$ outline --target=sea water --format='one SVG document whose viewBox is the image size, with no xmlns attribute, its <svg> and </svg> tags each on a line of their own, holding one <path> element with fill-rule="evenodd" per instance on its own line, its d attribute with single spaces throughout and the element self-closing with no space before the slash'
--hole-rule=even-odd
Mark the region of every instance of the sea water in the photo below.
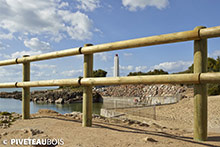
<svg viewBox="0 0 220 147">
<path fill-rule="evenodd" d="M 74 111 L 82 112 L 82 103 L 64 104 L 38 104 L 31 102 L 30 103 L 30 113 L 35 113 L 40 109 L 50 109 L 58 112 L 62 114 L 69 113 L 73 112 Z M 0 110 L 1 112 L 4 111 L 20 113 L 21 115 L 22 109 L 22 102 L 23 101 L 10 98 L 0 98 Z M 96 114 L 100 114 L 100 110 L 102 107 L 102 103 L 93 103 L 93 113 Z"/>
<path fill-rule="evenodd" d="M 69 113 L 70 113 L 74 111 L 82 112 L 82 103 L 64 104 L 38 104 L 31 102 L 30 103 L 30 113 L 35 113 L 40 109 L 50 109 L 58 112 L 62 114 Z M 21 115 L 22 109 L 22 104 L 21 100 L 14 99 L 10 98 L 0 98 L 0 110 L 1 112 L 4 111 L 20 113 Z M 100 110 L 102 107 L 102 103 L 93 103 L 93 113 L 96 114 L 100 114 Z M 0 92 L 9 92 L 18 91 L 22 91 L 22 88 L 0 88 Z M 48 90 L 55 89 L 57 88 L 52 87 L 39 87 L 35 88 L 34 86 L 34 88 L 30 88 L 30 91 Z"/>
</svg>

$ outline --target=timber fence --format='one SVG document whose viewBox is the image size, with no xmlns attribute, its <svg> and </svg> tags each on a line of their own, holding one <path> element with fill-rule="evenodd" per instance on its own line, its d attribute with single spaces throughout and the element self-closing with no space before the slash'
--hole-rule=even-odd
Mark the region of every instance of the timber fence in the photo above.
<svg viewBox="0 0 220 147">
<path fill-rule="evenodd" d="M 193 30 L 161 35 L 116 42 L 97 45 L 87 44 L 82 47 L 68 49 L 39 55 L 31 56 L 26 55 L 21 58 L 12 59 L 3 61 L 0 61 L 0 66 L 16 64 L 23 64 L 23 82 L 5 83 L 0 83 L 0 88 L 23 88 L 22 93 L 22 118 L 26 119 L 30 118 L 30 87 L 57 86 L 64 86 L 68 85 L 79 86 L 84 86 L 83 99 L 83 126 L 92 126 L 92 86 L 99 85 L 134 84 L 194 84 L 194 140 L 207 140 L 207 83 L 220 83 L 220 73 L 206 73 L 207 69 L 207 38 L 220 37 L 220 26 L 208 28 L 199 26 Z M 132 48 L 155 45 L 188 41 L 190 41 L 194 39 L 194 73 L 190 74 L 183 74 L 161 75 L 118 77 L 92 78 L 93 67 L 93 53 L 103 52 L 117 50 Z M 80 78 L 57 80 L 30 81 L 30 64 L 31 62 L 76 55 L 79 55 L 84 54 L 84 71 L 83 78 Z"/>
</svg>

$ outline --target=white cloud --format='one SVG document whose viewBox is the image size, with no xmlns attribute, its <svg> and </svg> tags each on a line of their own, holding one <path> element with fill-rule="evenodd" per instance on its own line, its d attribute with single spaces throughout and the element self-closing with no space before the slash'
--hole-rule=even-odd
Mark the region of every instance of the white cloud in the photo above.
<svg viewBox="0 0 220 147">
<path fill-rule="evenodd" d="M 192 62 L 193 61 L 177 61 L 175 62 L 164 62 L 159 64 L 152 67 L 151 66 L 151 70 L 156 69 L 162 69 L 169 72 L 179 72 L 185 70 L 190 66 L 191 66 Z"/>
<path fill-rule="evenodd" d="M 100 53 L 96 53 L 95 56 L 96 57 L 102 61 L 105 61 L 106 62 L 112 59 L 113 59 L 111 55 L 111 54 L 104 52 Z"/>
<path fill-rule="evenodd" d="M 36 80 L 49 79 L 55 76 L 56 74 L 57 76 L 57 67 L 56 65 L 46 64 L 32 63 L 31 66 L 31 77 L 32 77 Z"/>
<path fill-rule="evenodd" d="M 73 39 L 81 40 L 90 39 L 92 35 L 92 31 L 91 33 L 92 27 L 92 22 L 88 17 L 88 16 L 80 12 L 73 13 L 69 11 L 63 10 L 61 10 L 57 13 L 62 16 L 63 21 L 67 23 L 69 25 L 65 27 L 65 29 L 69 36 Z"/>
<path fill-rule="evenodd" d="M 31 76 L 36 78 L 43 77 L 47 77 L 51 74 L 45 73 L 47 72 L 41 71 L 31 70 Z"/>
<path fill-rule="evenodd" d="M 82 69 L 78 69 L 80 70 L 76 70 L 64 71 L 61 73 L 62 75 L 70 77 L 77 76 L 82 76 Z"/>
<path fill-rule="evenodd" d="M 52 69 L 56 68 L 56 65 L 43 64 L 39 64 L 33 63 L 31 65 L 32 68 L 39 69 Z"/>
<path fill-rule="evenodd" d="M 169 4 L 169 1 L 167 0 L 122 0 L 122 4 L 131 11 L 135 11 L 140 8 L 141 9 L 143 9 L 149 6 L 153 7 L 157 7 L 156 8 L 161 10 L 162 9 L 166 8 Z"/>
<path fill-rule="evenodd" d="M 147 68 L 147 66 L 137 66 L 129 65 L 125 66 L 119 65 L 119 71 L 121 76 L 124 76 L 128 75 L 129 72 L 132 72 L 137 71 L 135 72 L 141 71 L 146 72 Z M 110 68 L 112 69 L 113 72 L 114 67 Z"/>
<path fill-rule="evenodd" d="M 31 38 L 30 40 L 26 40 L 24 41 L 24 45 L 32 50 L 36 50 L 35 51 L 39 50 L 43 51 L 46 50 L 50 50 L 51 48 L 50 44 L 46 42 L 42 41 L 41 41 L 37 38 Z"/>
<path fill-rule="evenodd" d="M 8 45 L 4 45 L 0 40 L 0 50 L 3 50 L 7 48 L 8 47 L 10 46 Z"/>
<path fill-rule="evenodd" d="M 2 67 L 0 67 L 0 74 L 1 82 L 12 82 L 21 81 L 22 79 L 22 70 L 21 66 L 17 65 L 19 66 Z"/>
<path fill-rule="evenodd" d="M 136 67 L 135 68 L 136 73 L 137 72 L 142 71 L 142 72 L 146 72 L 147 68 L 147 66 L 138 66 Z"/>
<path fill-rule="evenodd" d="M 124 66 L 119 65 L 119 69 L 122 70 L 130 71 L 134 69 L 134 67 L 132 65 Z"/>
<path fill-rule="evenodd" d="M 4 57 L 9 58 L 15 59 L 16 58 L 23 57 L 23 55 L 31 55 L 29 56 L 34 55 L 42 54 L 42 52 L 40 51 L 19 51 L 21 52 L 18 51 L 14 53 L 13 53 L 10 55 L 4 55 Z"/>
<path fill-rule="evenodd" d="M 31 81 L 34 80 L 34 81 L 38 80 L 42 80 L 57 79 L 58 72 L 56 71 L 56 67 L 55 65 L 41 64 L 32 63 L 31 66 Z M 18 65 L 14 65 L 5 67 L 0 67 L 0 74 L 1 82 L 18 82 L 22 80 L 22 64 L 16 64 Z"/>
<path fill-rule="evenodd" d="M 60 8 L 64 8 L 69 6 L 69 3 L 67 2 L 63 2 L 57 7 Z"/>
<path fill-rule="evenodd" d="M 68 10 L 61 9 L 69 4 L 65 2 L 60 3 L 60 0 L 15 0 L 17 1 L 11 0 L 0 0 L 0 29 L 4 30 L 8 32 L 7 36 L 0 35 L 0 38 L 11 39 L 16 32 L 19 36 L 26 35 L 40 35 L 49 36 L 52 40 L 58 41 L 65 37 L 69 37 L 65 35 L 67 33 L 72 39 L 77 40 L 82 40 L 89 39 L 92 35 L 92 22 L 86 14 L 79 12 L 72 12 Z"/>
<path fill-rule="evenodd" d="M 13 39 L 13 34 L 11 33 L 6 34 L 0 31 L 0 39 Z"/>
<path fill-rule="evenodd" d="M 100 0 L 77 0 L 78 3 L 79 1 L 79 5 L 76 6 L 78 7 L 76 8 L 81 9 L 85 11 L 93 11 L 97 8 L 100 7 Z"/>
<path fill-rule="evenodd" d="M 31 63 L 31 80 L 42 80 L 57 79 L 58 72 L 57 71 L 57 67 L 56 65 L 48 64 Z M 0 74 L 1 82 L 17 82 L 22 80 L 22 64 L 16 64 L 16 65 L 1 67 L 0 68 Z"/>
<path fill-rule="evenodd" d="M 211 52 L 211 57 L 215 57 L 220 56 L 220 50 L 215 50 L 212 54 Z"/>
<path fill-rule="evenodd" d="M 134 54 L 130 53 L 123 53 L 124 56 L 129 57 L 127 56 L 132 56 Z"/>
<path fill-rule="evenodd" d="M 119 65 L 119 75 L 121 76 L 125 76 L 130 72 L 134 72 L 132 71 L 136 68 L 132 65 L 128 65 L 122 66 L 124 65 Z M 114 67 L 111 67 L 108 71 L 107 69 L 108 73 L 108 76 L 113 76 Z"/>
</svg>

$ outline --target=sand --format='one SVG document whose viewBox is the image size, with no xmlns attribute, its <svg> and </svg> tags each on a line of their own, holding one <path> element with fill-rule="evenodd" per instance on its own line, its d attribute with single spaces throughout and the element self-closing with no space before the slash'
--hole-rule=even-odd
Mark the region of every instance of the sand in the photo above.
<svg viewBox="0 0 220 147">
<path fill-rule="evenodd" d="M 32 138 L 39 139 L 44 138 L 59 139 L 63 140 L 65 147 L 139 147 L 150 146 L 161 147 L 167 146 L 171 147 L 182 146 L 186 147 L 199 146 L 220 146 L 220 96 L 213 96 L 208 98 L 208 132 L 209 130 L 208 141 L 203 142 L 195 141 L 193 139 L 193 99 L 191 98 L 184 99 L 176 104 L 164 106 L 160 106 L 156 108 L 157 116 L 157 120 L 150 119 L 145 124 L 136 122 L 94 118 L 92 127 L 81 127 L 81 119 L 63 115 L 49 111 L 32 115 L 32 118 L 28 120 L 17 120 L 8 128 L 4 129 L 0 129 L 0 145 L 6 139 L 9 143 L 11 138 Z M 6 146 L 10 146 L 8 143 Z"/>
</svg>

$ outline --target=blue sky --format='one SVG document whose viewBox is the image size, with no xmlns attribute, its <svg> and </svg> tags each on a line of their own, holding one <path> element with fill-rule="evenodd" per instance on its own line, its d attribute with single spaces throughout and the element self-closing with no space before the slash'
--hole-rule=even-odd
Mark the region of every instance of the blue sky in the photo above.
<svg viewBox="0 0 220 147">
<path fill-rule="evenodd" d="M 19 57 L 25 54 L 33 55 L 83 46 L 86 43 L 99 44 L 130 39 L 183 31 L 191 30 L 200 25 L 208 27 L 212 27 L 220 25 L 219 16 L 220 12 L 219 8 L 220 4 L 220 0 L 188 0 L 184 1 L 170 0 L 79 0 L 37 0 L 0 0 L 0 60 L 4 60 Z M 161 45 L 131 49 L 101 53 L 95 54 L 94 69 L 105 69 L 108 73 L 107 77 L 112 75 L 114 55 L 119 53 L 120 63 L 120 75 L 125 77 L 129 72 L 140 71 L 145 72 L 155 69 L 163 69 L 171 73 L 185 70 L 192 64 L 193 58 L 193 41 L 188 42 Z M 59 79 L 68 78 L 73 78 L 82 75 L 83 61 L 81 56 L 68 57 L 31 63 L 31 80 Z M 0 77 L 2 82 L 10 82 L 21 81 L 22 73 L 22 65 L 11 65 L 13 66 L 0 67 Z M 208 52 L 210 57 L 216 58 L 220 53 L 220 38 L 209 39 L 208 44 Z"/>
</svg>

